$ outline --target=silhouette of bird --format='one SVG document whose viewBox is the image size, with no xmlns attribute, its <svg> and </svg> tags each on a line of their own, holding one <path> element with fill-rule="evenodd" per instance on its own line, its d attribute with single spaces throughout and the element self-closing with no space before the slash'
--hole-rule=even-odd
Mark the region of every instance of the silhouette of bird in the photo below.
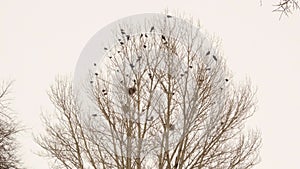
<svg viewBox="0 0 300 169">
<path fill-rule="evenodd" d="M 126 35 L 127 40 L 130 40 L 130 35 Z"/>
<path fill-rule="evenodd" d="M 93 82 L 94 81 L 90 81 L 91 85 Z"/>
<path fill-rule="evenodd" d="M 124 36 L 125 32 L 124 29 L 120 29 L 122 35 L 123 34 Z"/>
<path fill-rule="evenodd" d="M 150 32 L 154 31 L 154 26 L 152 26 L 150 30 Z"/>
<path fill-rule="evenodd" d="M 104 50 L 108 50 L 108 48 L 104 47 Z"/>
<path fill-rule="evenodd" d="M 230 80 L 226 78 L 225 81 L 228 82 Z"/>
<path fill-rule="evenodd" d="M 98 73 L 95 73 L 96 76 L 98 76 Z"/>
<path fill-rule="evenodd" d="M 96 66 L 98 64 L 95 63 L 92 65 Z"/>
<path fill-rule="evenodd" d="M 210 52 L 209 50 L 206 54 L 207 57 L 210 53 Z"/>
<path fill-rule="evenodd" d="M 217 57 L 214 55 L 213 54 L 213 58 L 216 62 L 217 61 Z"/>
<path fill-rule="evenodd" d="M 167 18 L 171 18 L 172 16 L 171 15 L 167 15 Z"/>
<path fill-rule="evenodd" d="M 143 34 L 141 32 L 140 38 L 144 37 L 143 36 Z"/>
<path fill-rule="evenodd" d="M 161 37 L 165 42 L 166 40 L 166 39 L 164 35 L 162 35 Z"/>
<path fill-rule="evenodd" d="M 129 64 L 131 68 L 134 68 L 134 65 L 131 63 Z"/>
<path fill-rule="evenodd" d="M 145 32 L 145 37 L 148 38 L 148 36 Z"/>
<path fill-rule="evenodd" d="M 120 42 L 121 45 L 125 44 L 123 43 L 125 42 Z"/>
<path fill-rule="evenodd" d="M 191 64 L 189 67 L 190 68 L 192 68 Z"/>
<path fill-rule="evenodd" d="M 93 117 L 96 117 L 98 115 L 96 114 L 92 114 Z"/>
<path fill-rule="evenodd" d="M 145 48 L 148 46 L 144 45 L 142 46 Z"/>
<path fill-rule="evenodd" d="M 148 73 L 149 78 L 152 79 L 153 79 L 153 77 L 151 73 Z"/>
<path fill-rule="evenodd" d="M 136 91 L 136 89 L 134 85 L 133 87 L 132 87 L 128 89 L 128 93 L 129 95 L 133 95 Z"/>
</svg>

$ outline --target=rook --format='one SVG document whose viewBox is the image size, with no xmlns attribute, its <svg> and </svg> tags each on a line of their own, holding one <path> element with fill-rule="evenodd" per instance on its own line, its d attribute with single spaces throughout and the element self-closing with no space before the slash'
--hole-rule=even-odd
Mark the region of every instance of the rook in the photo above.
<svg viewBox="0 0 300 169">
<path fill-rule="evenodd" d="M 150 30 L 150 32 L 154 31 L 154 26 L 152 26 Z"/>
<path fill-rule="evenodd" d="M 216 62 L 217 61 L 217 57 L 214 55 L 213 54 L 213 58 Z"/>
<path fill-rule="evenodd" d="M 210 52 L 209 50 L 206 54 L 207 57 L 210 53 Z"/>
</svg>

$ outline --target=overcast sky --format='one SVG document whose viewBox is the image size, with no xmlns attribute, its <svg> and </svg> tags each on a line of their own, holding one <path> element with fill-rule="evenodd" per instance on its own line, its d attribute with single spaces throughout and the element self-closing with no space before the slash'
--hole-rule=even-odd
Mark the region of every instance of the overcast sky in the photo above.
<svg viewBox="0 0 300 169">
<path fill-rule="evenodd" d="M 261 130 L 263 139 L 261 154 L 262 161 L 254 169 L 299 169 L 300 138 L 299 133 L 300 125 L 299 121 L 300 99 L 300 17 L 298 13 L 278 21 L 279 14 L 272 13 L 273 5 L 277 0 L 263 1 L 263 7 L 258 0 L 239 1 L 235 0 L 147 0 L 105 1 L 53 0 L 49 1 L 41 0 L 0 0 L 0 80 L 11 79 L 15 80 L 13 91 L 13 108 L 27 129 L 20 137 L 22 157 L 28 169 L 47 169 L 47 160 L 36 156 L 37 148 L 32 139 L 32 133 L 42 132 L 40 117 L 41 111 L 53 111 L 46 92 L 53 82 L 56 75 L 73 75 L 80 53 L 87 41 L 99 30 L 108 24 L 124 17 L 136 14 L 153 12 L 161 14 L 167 7 L 171 13 L 179 12 L 200 20 L 201 24 L 209 33 L 214 34 L 222 39 L 223 53 L 234 76 L 232 80 L 239 80 L 248 76 L 252 81 L 253 85 L 257 87 L 258 108 L 256 113 L 249 123 L 250 126 Z"/>
</svg>

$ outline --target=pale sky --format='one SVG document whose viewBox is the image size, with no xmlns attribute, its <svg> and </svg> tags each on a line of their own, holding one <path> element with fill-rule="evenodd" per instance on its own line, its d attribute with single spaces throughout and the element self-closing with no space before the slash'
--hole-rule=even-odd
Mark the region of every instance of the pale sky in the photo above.
<svg viewBox="0 0 300 169">
<path fill-rule="evenodd" d="M 300 116 L 300 79 L 299 75 L 300 71 L 300 16 L 298 12 L 288 18 L 284 17 L 279 21 L 279 14 L 272 13 L 272 4 L 278 0 L 264 1 L 261 8 L 259 0 L 250 0 L 246 1 L 230 0 L 135 0 L 118 1 L 114 0 L 105 1 L 53 0 L 49 1 L 41 0 L 0 0 L 0 80 L 11 79 L 15 80 L 13 88 L 13 107 L 19 118 L 27 129 L 20 137 L 22 158 L 27 169 L 47 169 L 47 159 L 41 158 L 34 154 L 38 149 L 32 138 L 32 133 L 36 134 L 42 130 L 40 119 L 41 110 L 51 112 L 53 108 L 50 103 L 46 92 L 54 81 L 55 75 L 73 75 L 76 63 L 83 48 L 87 42 L 95 33 L 108 24 L 124 17 L 142 13 L 162 13 L 167 7 L 171 13 L 179 12 L 200 20 L 203 26 L 209 33 L 214 34 L 222 39 L 223 53 L 234 76 L 233 80 L 249 77 L 258 89 L 257 96 L 257 111 L 249 122 L 250 126 L 261 130 L 263 141 L 261 152 L 261 162 L 254 169 L 299 169 L 300 138 L 299 134 L 300 124 L 298 120 Z"/>
</svg>

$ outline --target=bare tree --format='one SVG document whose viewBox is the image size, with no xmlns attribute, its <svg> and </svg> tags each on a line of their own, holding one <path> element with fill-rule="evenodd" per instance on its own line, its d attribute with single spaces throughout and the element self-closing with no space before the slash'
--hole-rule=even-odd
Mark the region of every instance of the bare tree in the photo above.
<svg viewBox="0 0 300 169">
<path fill-rule="evenodd" d="M 17 156 L 17 151 L 18 145 L 15 137 L 16 135 L 20 130 L 19 125 L 17 125 L 16 121 L 15 121 L 10 108 L 10 100 L 9 96 L 12 84 L 12 82 L 6 83 L 3 82 L 1 85 L 0 92 L 0 168 L 3 169 L 19 169 L 21 168 L 21 164 L 20 160 Z"/>
<path fill-rule="evenodd" d="M 167 15 L 165 20 L 145 21 L 147 30 L 138 34 L 131 34 L 133 27 L 124 25 L 120 27 L 120 32 L 116 32 L 116 43 L 103 49 L 107 52 L 101 63 L 91 63 L 94 67 L 86 87 L 90 101 L 88 105 L 77 94 L 71 82 L 62 78 L 58 78 L 55 85 L 51 87 L 50 98 L 57 110 L 55 116 L 43 115 L 46 133 L 36 138 L 37 143 L 44 149 L 45 155 L 55 160 L 53 168 L 126 168 L 160 168 L 197 168 L 206 169 L 210 168 L 245 169 L 251 168 L 259 161 L 260 133 L 254 130 L 246 131 L 244 127 L 245 121 L 253 114 L 255 109 L 254 92 L 249 81 L 244 84 L 236 85 L 231 81 L 231 76 L 218 49 L 219 45 L 217 40 L 208 36 L 199 30 L 195 31 L 189 27 L 181 27 L 181 22 L 169 22 L 173 16 Z"/>
<path fill-rule="evenodd" d="M 280 20 L 282 17 L 282 15 L 284 15 L 288 16 L 294 12 L 296 10 L 300 9 L 299 5 L 299 1 L 297 0 L 281 0 L 273 6 L 275 6 L 275 10 L 274 8 L 273 12 L 279 12 L 280 14 Z"/>
</svg>

